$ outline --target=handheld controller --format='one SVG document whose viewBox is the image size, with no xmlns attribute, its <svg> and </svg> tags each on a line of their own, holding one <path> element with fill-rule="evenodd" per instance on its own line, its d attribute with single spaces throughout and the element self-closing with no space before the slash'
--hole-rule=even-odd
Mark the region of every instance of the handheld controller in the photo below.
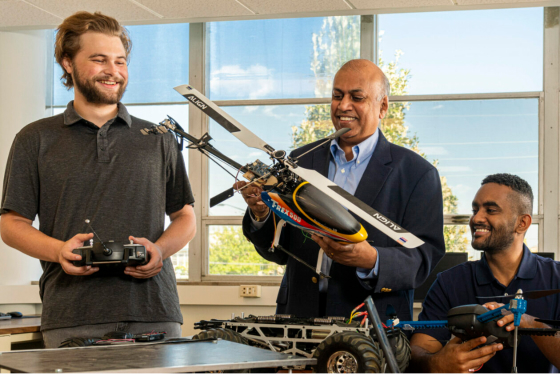
<svg viewBox="0 0 560 374">
<path fill-rule="evenodd" d="M 148 264 L 149 257 L 145 247 L 139 244 L 134 244 L 131 240 L 129 244 L 125 244 L 112 241 L 103 242 L 91 226 L 88 218 L 85 221 L 99 241 L 95 244 L 91 238 L 89 245 L 77 248 L 72 251 L 75 254 L 82 256 L 83 259 L 72 261 L 75 267 L 108 264 L 116 264 L 134 266 Z"/>
<path fill-rule="evenodd" d="M 74 254 L 81 255 L 82 259 L 78 261 L 73 261 L 74 266 L 86 266 L 106 264 L 119 264 L 132 266 L 143 265 L 148 262 L 148 255 L 144 246 L 137 244 L 124 244 L 111 241 L 107 242 L 103 242 L 91 243 L 87 246 L 77 248 L 72 251 Z"/>
</svg>

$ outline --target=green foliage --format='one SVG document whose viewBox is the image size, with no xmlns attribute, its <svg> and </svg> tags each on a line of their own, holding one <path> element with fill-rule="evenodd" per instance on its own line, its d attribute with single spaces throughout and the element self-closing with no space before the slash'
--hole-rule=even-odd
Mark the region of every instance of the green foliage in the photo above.
<svg viewBox="0 0 560 374">
<path fill-rule="evenodd" d="M 268 262 L 261 257 L 250 242 L 244 236 L 240 226 L 224 226 L 214 229 L 210 236 L 209 257 L 209 273 L 223 275 L 283 275 L 284 271 L 283 266 Z"/>
<path fill-rule="evenodd" d="M 178 265 L 174 267 L 176 278 L 179 279 L 187 278 L 188 274 L 188 268 L 182 265 Z"/>
<path fill-rule="evenodd" d="M 468 240 L 465 235 L 467 231 L 467 226 L 461 225 L 444 225 L 444 238 L 446 247 L 446 251 L 453 252 L 467 252 Z M 446 181 L 446 177 L 442 176 L 441 178 L 442 190 L 444 209 L 444 213 L 449 214 L 453 214 L 457 213 L 458 199 L 452 192 Z M 434 166 L 437 166 L 437 159 L 434 163 Z"/>
<path fill-rule="evenodd" d="M 313 46 L 313 53 L 311 65 L 311 69 L 316 77 L 316 82 L 315 91 L 316 97 L 324 97 L 325 93 L 330 96 L 333 75 L 343 64 L 349 60 L 359 58 L 360 44 L 360 21 L 359 16 L 354 16 L 350 17 L 325 17 L 321 30 L 318 34 L 313 34 L 312 38 Z"/>
</svg>

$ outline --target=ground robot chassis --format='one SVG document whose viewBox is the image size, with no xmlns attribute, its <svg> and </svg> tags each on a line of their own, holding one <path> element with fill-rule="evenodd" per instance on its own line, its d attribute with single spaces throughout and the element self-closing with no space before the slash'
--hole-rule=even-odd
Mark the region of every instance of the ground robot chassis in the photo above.
<svg viewBox="0 0 560 374">
<path fill-rule="evenodd" d="M 366 321 L 365 325 L 359 321 L 345 322 L 345 317 L 305 318 L 299 318 L 289 315 L 255 316 L 251 315 L 247 317 L 234 317 L 229 320 L 205 320 L 195 323 L 195 329 L 204 330 L 192 338 L 197 339 L 219 338 L 230 341 L 245 344 L 291 355 L 298 355 L 317 359 L 317 366 L 312 368 L 315 372 L 330 373 L 384 373 L 388 367 L 374 330 Z M 398 328 L 384 328 L 391 348 L 393 352 L 400 371 L 404 372 L 408 365 L 410 358 L 410 347 L 408 339 L 402 330 Z"/>
</svg>

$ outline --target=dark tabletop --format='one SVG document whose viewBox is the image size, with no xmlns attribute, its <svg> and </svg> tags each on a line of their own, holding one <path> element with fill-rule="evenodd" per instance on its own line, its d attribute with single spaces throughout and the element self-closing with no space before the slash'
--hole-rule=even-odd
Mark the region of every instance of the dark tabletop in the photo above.
<svg viewBox="0 0 560 374">
<path fill-rule="evenodd" d="M 6 319 L 0 320 L 0 334 L 12 334 L 19 333 L 40 332 L 41 320 L 40 316 L 35 316 L 30 318 L 16 318 Z"/>
<path fill-rule="evenodd" d="M 184 372 L 230 370 L 238 371 L 242 369 L 255 368 L 266 368 L 287 366 L 310 365 L 316 364 L 316 360 L 298 356 L 274 352 L 268 350 L 222 340 L 171 344 L 160 344 L 138 343 L 123 345 L 20 351 L 4 352 L 0 354 L 0 367 L 14 372 L 91 372 L 95 371 L 126 372 Z"/>
</svg>

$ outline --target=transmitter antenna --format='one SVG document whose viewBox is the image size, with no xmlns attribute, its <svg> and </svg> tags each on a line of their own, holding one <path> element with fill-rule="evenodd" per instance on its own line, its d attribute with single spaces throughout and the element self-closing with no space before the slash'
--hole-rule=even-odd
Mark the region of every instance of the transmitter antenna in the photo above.
<svg viewBox="0 0 560 374">
<path fill-rule="evenodd" d="M 334 139 L 338 138 L 342 135 L 351 130 L 349 129 L 351 128 L 341 128 L 341 129 L 323 139 L 326 140 L 323 142 L 311 149 L 298 156 L 296 159 L 300 158 L 304 155 L 312 151 Z"/>
<path fill-rule="evenodd" d="M 90 228 L 95 236 L 100 242 L 103 247 L 103 253 L 108 256 L 112 254 L 112 250 L 108 248 L 98 235 L 90 224 L 90 220 L 86 218 L 85 222 Z"/>
</svg>

